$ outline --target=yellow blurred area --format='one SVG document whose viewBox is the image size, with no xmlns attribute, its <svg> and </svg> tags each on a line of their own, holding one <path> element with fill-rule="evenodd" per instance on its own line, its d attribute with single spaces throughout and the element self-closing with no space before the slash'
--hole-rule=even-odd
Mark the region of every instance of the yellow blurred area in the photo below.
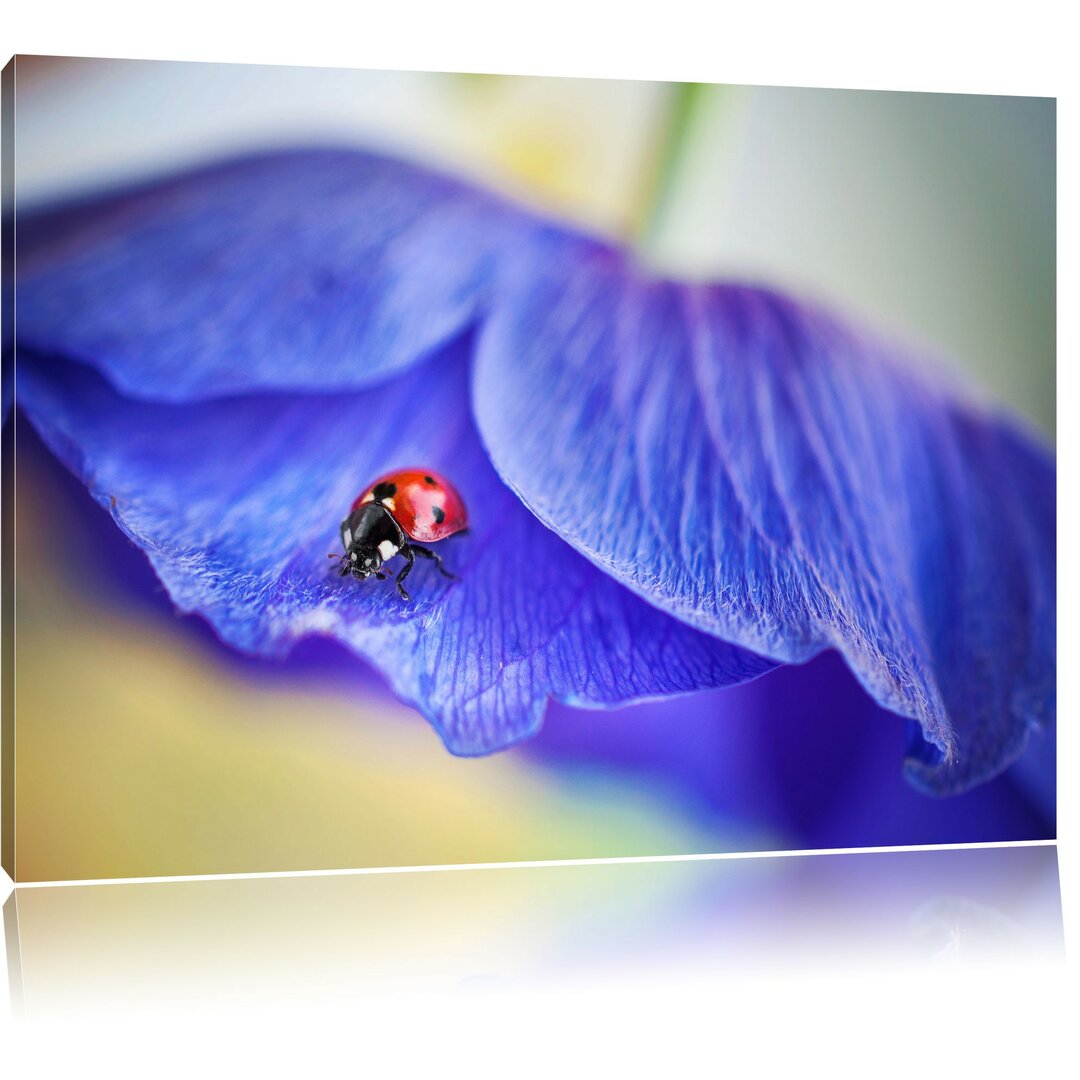
<svg viewBox="0 0 1080 1080">
<path fill-rule="evenodd" d="M 17 595 L 16 726 L 16 880 L 45 880 L 614 856 L 708 850 L 710 845 L 657 799 L 616 783 L 567 786 L 514 750 L 479 759 L 452 758 L 420 715 L 373 690 L 364 697 L 272 680 L 264 686 L 161 615 L 113 607 L 45 558 L 56 515 L 47 492 L 20 462 Z"/>
<path fill-rule="evenodd" d="M 641 232 L 653 209 L 662 156 L 667 149 L 672 102 L 678 92 L 676 84 L 592 79 L 563 79 L 473 75 L 441 78 L 437 88 L 455 138 L 454 157 L 480 171 L 483 178 L 544 209 L 593 229 L 629 240 Z"/>
</svg>

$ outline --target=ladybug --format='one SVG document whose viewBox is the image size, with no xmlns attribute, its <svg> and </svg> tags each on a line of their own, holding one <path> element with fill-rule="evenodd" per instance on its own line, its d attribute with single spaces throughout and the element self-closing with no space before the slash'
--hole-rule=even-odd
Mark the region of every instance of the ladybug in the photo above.
<svg viewBox="0 0 1080 1080">
<path fill-rule="evenodd" d="M 402 583 L 413 567 L 417 555 L 433 560 L 442 574 L 451 578 L 456 577 L 443 567 L 441 556 L 413 541 L 429 543 L 442 540 L 467 528 L 467 512 L 461 496 L 445 478 L 430 469 L 400 469 L 380 477 L 358 496 L 340 527 L 345 554 L 328 556 L 341 560 L 341 576 L 352 575 L 362 580 L 372 576 L 385 580 L 387 576 L 380 568 L 397 554 L 408 560 L 396 577 L 397 590 L 405 601 L 411 600 Z"/>
</svg>

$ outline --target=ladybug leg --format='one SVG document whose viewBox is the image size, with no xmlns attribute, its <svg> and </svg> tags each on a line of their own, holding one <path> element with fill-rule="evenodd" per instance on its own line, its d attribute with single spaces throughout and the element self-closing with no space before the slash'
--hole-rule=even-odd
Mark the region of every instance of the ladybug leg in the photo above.
<svg viewBox="0 0 1080 1080">
<path fill-rule="evenodd" d="M 426 548 L 415 545 L 411 545 L 412 550 L 416 553 L 435 562 L 439 571 L 445 576 L 452 579 L 457 580 L 457 576 L 445 568 L 440 555 Z"/>
<path fill-rule="evenodd" d="M 403 586 L 403 582 L 413 568 L 415 561 L 414 549 L 411 546 L 407 545 L 401 548 L 399 553 L 407 559 L 407 563 L 398 574 L 396 578 L 396 582 L 398 590 L 402 598 L 406 601 L 410 601 L 411 597 Z"/>
</svg>

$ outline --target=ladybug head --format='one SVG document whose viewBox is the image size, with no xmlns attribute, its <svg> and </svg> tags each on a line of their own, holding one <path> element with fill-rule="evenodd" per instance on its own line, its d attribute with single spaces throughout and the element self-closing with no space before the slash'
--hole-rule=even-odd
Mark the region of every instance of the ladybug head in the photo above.
<svg viewBox="0 0 1080 1080">
<path fill-rule="evenodd" d="M 354 575 L 362 579 L 373 575 L 385 579 L 385 574 L 379 572 L 384 559 L 377 548 L 364 546 L 354 545 L 347 554 L 351 570 Z"/>
<path fill-rule="evenodd" d="M 381 553 L 375 548 L 363 547 L 356 545 L 351 545 L 349 549 L 344 555 L 332 554 L 328 557 L 339 559 L 341 576 L 346 576 L 350 574 L 361 580 L 373 576 L 385 580 L 387 575 L 380 570 L 383 560 Z"/>
</svg>

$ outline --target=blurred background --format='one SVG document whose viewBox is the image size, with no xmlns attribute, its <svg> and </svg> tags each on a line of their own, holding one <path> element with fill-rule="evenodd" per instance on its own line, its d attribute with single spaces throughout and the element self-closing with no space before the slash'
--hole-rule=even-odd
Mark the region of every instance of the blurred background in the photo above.
<svg viewBox="0 0 1080 1080">
<path fill-rule="evenodd" d="M 530 743 L 484 759 L 453 759 L 419 715 L 392 700 L 379 677 L 332 643 L 312 639 L 283 664 L 253 660 L 224 649 L 200 619 L 177 617 L 145 561 L 15 413 L 17 474 L 17 873 L 29 880 L 1048 838 L 1054 835 L 1052 732 L 1001 778 L 957 799 L 934 800 L 911 791 L 901 776 L 905 721 L 875 707 L 832 654 L 742 687 L 607 713 L 552 706 L 542 734 Z M 463 175 L 584 228 L 634 244 L 658 269 L 691 277 L 732 277 L 765 282 L 817 298 L 920 347 L 1052 440 L 1054 435 L 1055 103 L 1036 99 L 20 57 L 17 69 L 17 197 L 21 208 L 250 149 L 329 142 L 379 149 Z M 49 551 L 58 520 L 81 536 L 82 562 L 60 566 Z"/>
</svg>

